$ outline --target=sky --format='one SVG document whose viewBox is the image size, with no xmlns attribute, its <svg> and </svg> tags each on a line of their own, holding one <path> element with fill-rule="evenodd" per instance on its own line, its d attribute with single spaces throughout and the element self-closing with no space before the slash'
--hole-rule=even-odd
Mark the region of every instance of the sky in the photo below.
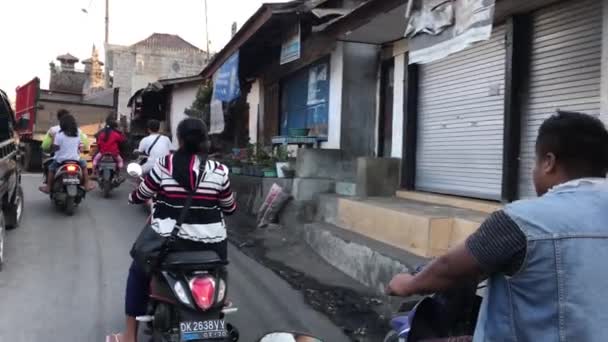
<svg viewBox="0 0 608 342">
<path fill-rule="evenodd" d="M 0 89 L 4 90 L 12 97 L 16 87 L 25 83 L 35 77 L 40 77 L 43 88 L 48 87 L 49 73 L 49 64 L 57 56 L 68 52 L 82 60 L 90 57 L 93 43 L 99 48 L 103 48 L 105 4 L 104 0 L 2 0 L 2 18 L 0 22 Z M 205 49 L 204 0 L 110 0 L 110 44 L 130 45 L 146 38 L 153 33 L 163 33 L 176 34 L 200 48 Z M 280 2 L 275 0 L 207 0 L 208 5 L 209 39 L 211 43 L 211 51 L 219 51 L 230 39 L 232 22 L 236 21 L 239 28 L 265 2 Z M 83 7 L 87 9 L 88 14 L 82 12 Z"/>
</svg>

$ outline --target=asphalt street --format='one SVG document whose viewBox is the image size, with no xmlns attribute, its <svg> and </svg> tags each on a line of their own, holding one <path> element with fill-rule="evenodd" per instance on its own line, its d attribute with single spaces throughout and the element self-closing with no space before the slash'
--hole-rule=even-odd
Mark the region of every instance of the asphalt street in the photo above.
<svg viewBox="0 0 608 342">
<path fill-rule="evenodd" d="M 143 208 L 130 206 L 126 200 L 130 185 L 126 183 L 114 192 L 110 199 L 103 199 L 99 191 L 91 192 L 72 218 L 54 210 L 48 197 L 37 191 L 41 177 L 34 175 L 24 175 L 25 211 L 21 227 L 8 233 L 6 245 L 6 262 L 0 276 L 0 341 L 15 342 L 28 341 L 104 341 L 105 335 L 123 330 L 125 281 L 130 260 L 128 252 L 146 217 Z M 313 333 L 327 342 L 349 341 L 344 334 L 324 316 L 307 306 L 300 294 L 272 272 L 231 246 L 229 254 L 229 297 L 240 310 L 228 320 L 238 327 L 244 342 L 254 341 L 265 332 L 283 330 Z"/>
</svg>

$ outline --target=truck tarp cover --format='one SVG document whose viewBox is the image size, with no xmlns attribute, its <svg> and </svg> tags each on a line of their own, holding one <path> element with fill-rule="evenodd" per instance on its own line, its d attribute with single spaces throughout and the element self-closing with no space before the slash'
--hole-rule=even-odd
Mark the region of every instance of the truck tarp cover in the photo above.
<svg viewBox="0 0 608 342">
<path fill-rule="evenodd" d="M 39 90 L 39 79 L 35 78 L 26 84 L 16 89 L 16 100 L 15 109 L 16 111 L 15 116 L 17 124 L 17 128 L 20 134 L 32 134 L 35 120 L 37 99 Z"/>
</svg>

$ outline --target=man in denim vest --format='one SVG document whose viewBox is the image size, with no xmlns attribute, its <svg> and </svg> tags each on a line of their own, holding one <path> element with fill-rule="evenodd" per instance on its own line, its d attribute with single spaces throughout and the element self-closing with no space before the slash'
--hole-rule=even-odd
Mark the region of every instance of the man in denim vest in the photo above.
<svg viewBox="0 0 608 342">
<path fill-rule="evenodd" d="M 390 293 L 405 296 L 443 291 L 473 279 L 488 279 L 488 291 L 484 298 L 475 331 L 474 341 L 575 341 L 608 341 L 608 184 L 605 179 L 608 168 L 608 132 L 600 119 L 580 113 L 559 112 L 542 123 L 536 143 L 536 165 L 532 175 L 539 198 L 514 202 L 489 217 L 476 232 L 463 243 L 429 264 L 423 271 L 415 276 L 401 274 L 394 277 L 388 288 Z"/>
</svg>

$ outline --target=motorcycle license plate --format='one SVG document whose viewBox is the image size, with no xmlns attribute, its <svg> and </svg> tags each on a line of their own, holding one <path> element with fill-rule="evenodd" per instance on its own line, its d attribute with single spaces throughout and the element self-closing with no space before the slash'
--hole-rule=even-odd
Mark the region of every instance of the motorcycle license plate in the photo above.
<svg viewBox="0 0 608 342">
<path fill-rule="evenodd" d="M 180 323 L 180 341 L 192 341 L 214 339 L 224 339 L 228 337 L 228 334 L 224 320 L 207 320 L 203 321 L 184 321 Z"/>
<path fill-rule="evenodd" d="M 80 184 L 80 180 L 77 178 L 63 178 L 63 184 L 68 184 L 72 185 L 77 184 L 75 185 Z"/>
</svg>

